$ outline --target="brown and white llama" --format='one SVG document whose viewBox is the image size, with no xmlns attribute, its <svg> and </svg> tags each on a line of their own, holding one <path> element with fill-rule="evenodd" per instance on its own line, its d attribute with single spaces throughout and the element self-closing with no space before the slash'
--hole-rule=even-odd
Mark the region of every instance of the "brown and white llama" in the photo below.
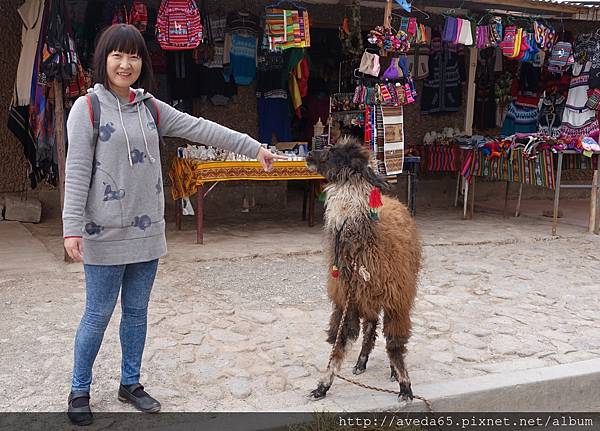
<svg viewBox="0 0 600 431">
<path fill-rule="evenodd" d="M 307 158 L 307 166 L 327 178 L 324 229 L 327 237 L 326 252 L 329 274 L 327 282 L 328 295 L 333 304 L 333 310 L 330 318 L 327 341 L 335 346 L 327 372 L 309 396 L 316 400 L 325 396 L 342 364 L 348 343 L 358 338 L 362 318 L 363 337 L 362 348 L 353 372 L 359 374 L 365 371 L 367 362 L 375 343 L 379 315 L 383 310 L 383 331 L 386 341 L 386 350 L 390 361 L 391 379 L 399 382 L 401 399 L 413 399 L 411 384 L 404 362 L 404 357 L 411 328 L 410 314 L 416 293 L 417 280 L 421 262 L 421 247 L 419 235 L 414 221 L 405 206 L 393 197 L 379 195 L 379 190 L 387 188 L 387 183 L 380 179 L 369 166 L 369 152 L 361 143 L 351 138 L 343 138 L 339 143 L 325 150 L 311 152 Z M 339 342 L 335 344 L 342 315 L 350 294 L 344 326 L 340 329 Z"/>
</svg>

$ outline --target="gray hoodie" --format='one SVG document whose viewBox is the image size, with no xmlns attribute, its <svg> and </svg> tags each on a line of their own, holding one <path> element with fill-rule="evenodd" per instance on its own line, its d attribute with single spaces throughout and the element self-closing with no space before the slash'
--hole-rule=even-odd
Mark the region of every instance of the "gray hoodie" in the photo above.
<svg viewBox="0 0 600 431">
<path fill-rule="evenodd" d="M 134 101 L 124 104 L 101 84 L 96 84 L 93 90 L 98 96 L 101 108 L 98 142 L 93 143 L 93 127 L 86 97 L 77 98 L 70 112 L 67 123 L 68 149 L 66 164 L 63 228 L 64 237 L 84 237 L 84 263 L 96 265 L 116 265 L 153 260 L 166 254 L 163 183 L 159 147 L 159 137 L 152 116 L 142 100 L 153 96 L 136 89 Z M 260 144 L 247 135 L 239 133 L 210 121 L 183 113 L 156 99 L 159 110 L 159 128 L 163 136 L 179 137 L 195 142 L 222 148 L 254 158 L 260 149 Z"/>
</svg>

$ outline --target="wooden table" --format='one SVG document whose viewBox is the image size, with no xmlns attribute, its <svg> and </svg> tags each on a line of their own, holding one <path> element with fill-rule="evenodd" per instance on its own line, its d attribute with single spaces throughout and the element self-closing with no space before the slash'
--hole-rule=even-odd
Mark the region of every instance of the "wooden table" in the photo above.
<svg viewBox="0 0 600 431">
<path fill-rule="evenodd" d="M 588 227 L 588 232 L 598 234 L 600 231 L 600 207 L 598 204 L 598 198 L 600 195 L 600 179 L 598 176 L 598 168 L 597 164 L 594 166 L 593 177 L 591 184 L 563 184 L 561 179 L 564 155 L 581 154 L 573 150 L 564 150 L 556 154 L 557 160 L 556 162 L 555 173 L 551 179 L 552 187 L 549 189 L 554 190 L 553 209 L 552 235 L 556 235 L 558 223 L 558 213 L 560 197 L 560 190 L 568 188 L 581 189 L 591 189 L 590 198 L 590 207 Z M 474 210 L 475 181 L 476 175 L 473 175 L 471 187 L 469 189 L 469 180 L 463 177 L 464 201 L 463 218 L 473 218 Z M 522 197 L 523 182 L 519 182 L 519 189 L 517 203 L 514 216 L 519 217 Z M 504 208 L 504 217 L 507 213 L 510 181 L 506 181 L 505 199 Z M 470 211 L 467 210 L 467 203 L 470 191 L 471 192 L 470 207 Z M 596 158 L 600 156 L 600 152 L 594 152 L 591 157 Z M 474 158 L 478 150 L 473 150 Z"/>
<path fill-rule="evenodd" d="M 388 176 L 388 179 L 395 177 L 398 183 L 402 175 L 407 177 L 407 202 L 406 204 L 413 218 L 416 214 L 417 181 L 417 175 L 421 158 L 418 156 L 404 156 L 404 169 L 402 173 Z"/>
<path fill-rule="evenodd" d="M 579 154 L 575 151 L 569 150 L 558 153 L 558 159 L 556 175 L 552 230 L 552 235 L 556 235 L 556 233 L 558 222 L 558 215 L 560 191 L 561 188 L 580 188 L 591 189 L 590 198 L 590 209 L 588 227 L 588 232 L 598 234 L 599 232 L 599 222 L 600 218 L 598 212 L 599 208 L 597 203 L 599 187 L 600 188 L 598 176 L 598 166 L 593 166 L 594 169 L 592 182 L 590 185 L 584 184 L 561 184 L 561 177 L 564 154 Z M 591 156 L 597 158 L 600 154 L 600 152 L 594 152 Z M 519 191 L 519 203 L 520 201 L 522 188 Z"/>
<path fill-rule="evenodd" d="M 275 162 L 271 171 L 265 172 L 258 161 L 233 161 L 221 162 L 199 161 L 191 159 L 174 158 L 169 175 L 174 186 L 172 190 L 173 196 L 177 201 L 176 223 L 177 229 L 181 231 L 181 197 L 196 194 L 196 218 L 197 244 L 203 244 L 204 222 L 204 198 L 218 183 L 228 181 L 274 181 L 305 180 L 309 182 L 309 186 L 305 192 L 303 208 L 303 220 L 306 220 L 307 199 L 308 201 L 308 226 L 314 226 L 315 190 L 316 184 L 324 178 L 318 173 L 308 170 L 305 161 L 287 161 Z M 207 183 L 213 183 L 209 188 L 205 187 Z M 179 176 L 176 172 L 180 172 Z"/>
</svg>

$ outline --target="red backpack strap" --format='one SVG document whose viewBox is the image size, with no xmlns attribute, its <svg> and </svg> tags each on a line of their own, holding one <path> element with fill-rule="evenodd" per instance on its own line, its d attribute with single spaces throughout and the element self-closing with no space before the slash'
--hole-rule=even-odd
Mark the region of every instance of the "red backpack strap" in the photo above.
<svg viewBox="0 0 600 431">
<path fill-rule="evenodd" d="M 95 147 L 99 134 L 99 129 L 101 109 L 100 104 L 98 97 L 93 91 L 85 95 L 87 101 L 90 120 L 92 124 L 93 128 L 93 142 Z"/>
<path fill-rule="evenodd" d="M 160 136 L 160 110 L 158 104 L 154 98 L 150 97 L 151 98 L 144 99 L 144 103 L 146 107 L 147 107 L 151 114 Z"/>
</svg>

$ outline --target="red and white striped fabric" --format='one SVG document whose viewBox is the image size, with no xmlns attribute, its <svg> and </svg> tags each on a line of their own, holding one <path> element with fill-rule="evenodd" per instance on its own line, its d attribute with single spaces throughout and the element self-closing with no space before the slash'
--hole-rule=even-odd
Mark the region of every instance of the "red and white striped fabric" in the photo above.
<svg viewBox="0 0 600 431">
<path fill-rule="evenodd" d="M 157 18 L 156 31 L 156 37 L 162 49 L 167 50 L 188 50 L 196 48 L 202 42 L 202 23 L 199 11 L 194 0 L 162 0 Z"/>
</svg>

